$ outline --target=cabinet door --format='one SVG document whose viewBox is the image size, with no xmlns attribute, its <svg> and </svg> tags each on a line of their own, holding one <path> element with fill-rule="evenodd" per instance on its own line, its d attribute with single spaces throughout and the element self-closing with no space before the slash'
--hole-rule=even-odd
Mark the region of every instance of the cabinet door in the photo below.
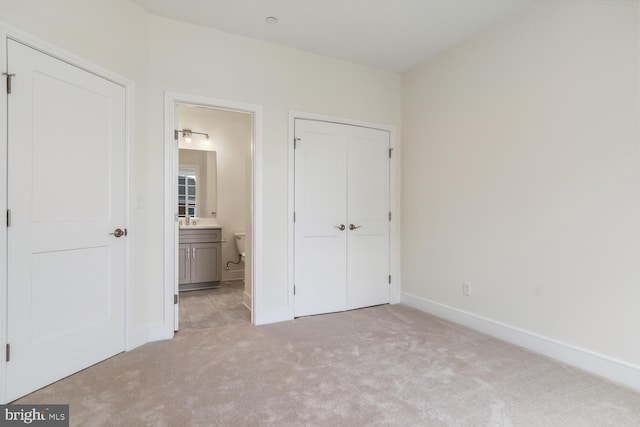
<svg viewBox="0 0 640 427">
<path fill-rule="evenodd" d="M 191 250 L 191 244 L 179 244 L 178 252 L 179 274 L 178 279 L 180 284 L 184 284 L 191 283 L 191 268 L 190 264 Z"/>
<path fill-rule="evenodd" d="M 214 282 L 221 280 L 221 252 L 221 243 L 195 243 L 191 245 L 191 283 Z"/>
</svg>

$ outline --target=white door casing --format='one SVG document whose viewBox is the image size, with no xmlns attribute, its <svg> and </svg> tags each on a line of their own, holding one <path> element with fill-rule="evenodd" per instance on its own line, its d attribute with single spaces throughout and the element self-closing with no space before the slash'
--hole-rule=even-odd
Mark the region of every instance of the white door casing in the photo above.
<svg viewBox="0 0 640 427">
<path fill-rule="evenodd" d="M 7 233 L 8 247 L 8 297 L 7 336 L 11 349 L 11 360 L 7 363 L 5 399 L 10 401 L 125 350 L 125 237 L 117 238 L 111 234 L 117 228 L 125 229 L 126 209 L 126 92 L 124 87 L 12 40 L 7 40 L 8 67 L 15 76 L 8 102 L 8 205 L 13 216 Z"/>
<path fill-rule="evenodd" d="M 357 126 L 314 120 L 296 119 L 294 127 L 296 142 L 294 153 L 294 209 L 295 213 L 294 234 L 294 316 L 300 316 L 339 311 L 390 302 L 389 276 L 390 272 L 389 247 L 390 212 L 389 152 L 390 136 L 388 131 Z"/>
<path fill-rule="evenodd" d="M 178 163 L 178 145 L 175 141 L 175 131 L 178 119 L 176 109 L 176 104 L 186 104 L 198 106 L 232 110 L 251 114 L 253 118 L 250 167 L 250 199 L 247 224 L 245 230 L 247 242 L 247 254 L 245 264 L 245 281 L 249 281 L 252 289 L 251 296 L 251 323 L 258 325 L 287 320 L 289 314 L 284 310 L 272 310 L 264 302 L 262 263 L 263 256 L 262 243 L 262 179 L 262 106 L 175 92 L 165 92 L 164 149 L 165 156 L 164 203 L 164 288 L 165 292 L 164 329 L 163 338 L 172 338 L 178 326 L 177 321 L 179 317 L 178 308 L 174 302 L 174 298 L 178 291 L 178 266 L 177 243 L 179 239 L 177 220 L 177 185 Z"/>
<path fill-rule="evenodd" d="M 189 255 L 189 250 L 180 250 L 179 239 L 178 206 L 178 192 L 177 194 L 179 166 L 178 156 L 171 162 L 171 174 L 170 179 L 172 183 L 172 212 L 174 219 L 172 226 L 173 242 L 178 246 L 178 250 L 174 250 L 174 257 L 173 261 L 174 265 L 173 291 L 173 332 L 179 331 L 179 284 L 190 282 L 190 271 L 187 273 L 189 277 L 180 277 L 180 263 L 187 263 L 183 257 Z M 175 130 L 179 128 L 178 123 L 178 105 L 175 103 L 171 106 L 173 111 L 173 119 L 172 128 L 174 129 L 172 142 L 174 152 L 178 150 L 179 143 L 177 134 Z"/>
</svg>

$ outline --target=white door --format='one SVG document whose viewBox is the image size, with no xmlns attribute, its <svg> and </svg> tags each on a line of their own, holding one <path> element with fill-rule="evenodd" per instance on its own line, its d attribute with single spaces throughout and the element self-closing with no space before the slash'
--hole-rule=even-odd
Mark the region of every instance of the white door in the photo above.
<svg viewBox="0 0 640 427">
<path fill-rule="evenodd" d="M 8 231 L 8 341 L 10 345 L 10 360 L 6 366 L 6 397 L 10 401 L 87 367 L 124 350 L 125 238 L 113 235 L 116 229 L 125 230 L 125 127 L 126 115 L 125 88 L 14 41 L 8 40 L 8 68 L 13 75 L 12 93 L 8 95 L 8 206 L 11 211 L 11 221 Z"/>
<path fill-rule="evenodd" d="M 347 191 L 346 182 L 347 160 L 347 141 L 343 128 L 322 122 L 296 119 L 295 124 L 296 143 L 295 156 L 295 256 L 294 263 L 295 305 L 295 316 L 301 316 L 345 310 L 347 306 L 346 293 L 346 241 Z"/>
<path fill-rule="evenodd" d="M 380 304 L 389 303 L 389 132 L 380 130 L 319 121 L 295 119 L 296 146 L 295 151 L 295 223 L 294 254 L 295 316 L 313 315 Z"/>
<path fill-rule="evenodd" d="M 390 302 L 390 260 L 389 253 L 390 243 L 389 238 L 390 229 L 389 132 L 374 129 L 349 126 L 346 130 L 349 136 L 347 176 L 348 184 L 348 223 L 347 227 L 348 241 L 347 258 L 348 262 L 347 281 L 347 309 L 351 309 L 382 304 Z"/>
</svg>

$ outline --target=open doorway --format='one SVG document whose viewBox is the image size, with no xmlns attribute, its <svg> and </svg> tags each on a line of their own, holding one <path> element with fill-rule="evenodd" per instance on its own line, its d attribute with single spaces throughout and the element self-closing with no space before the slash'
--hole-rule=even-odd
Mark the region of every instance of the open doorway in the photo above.
<svg viewBox="0 0 640 427">
<path fill-rule="evenodd" d="M 177 103 L 177 128 L 174 134 L 178 141 L 178 257 L 179 319 L 178 326 L 180 330 L 202 329 L 233 324 L 250 323 L 251 293 L 245 280 L 247 222 L 250 215 L 250 188 L 251 146 L 253 123 L 253 115 L 249 113 L 182 103 Z"/>
<path fill-rule="evenodd" d="M 255 323 L 255 290 L 256 204 L 256 132 L 260 111 L 259 107 L 238 104 L 187 95 L 167 93 L 165 97 L 165 207 L 166 211 L 165 258 L 165 321 L 167 338 L 180 329 L 197 329 L 237 323 Z"/>
</svg>

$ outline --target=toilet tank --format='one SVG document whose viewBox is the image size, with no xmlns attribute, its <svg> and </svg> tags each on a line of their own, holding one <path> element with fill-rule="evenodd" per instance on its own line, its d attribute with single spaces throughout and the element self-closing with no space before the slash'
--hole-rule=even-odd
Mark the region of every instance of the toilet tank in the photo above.
<svg viewBox="0 0 640 427">
<path fill-rule="evenodd" d="M 245 232 L 238 232 L 234 233 L 236 247 L 237 249 L 239 254 L 244 255 L 245 253 Z"/>
</svg>

